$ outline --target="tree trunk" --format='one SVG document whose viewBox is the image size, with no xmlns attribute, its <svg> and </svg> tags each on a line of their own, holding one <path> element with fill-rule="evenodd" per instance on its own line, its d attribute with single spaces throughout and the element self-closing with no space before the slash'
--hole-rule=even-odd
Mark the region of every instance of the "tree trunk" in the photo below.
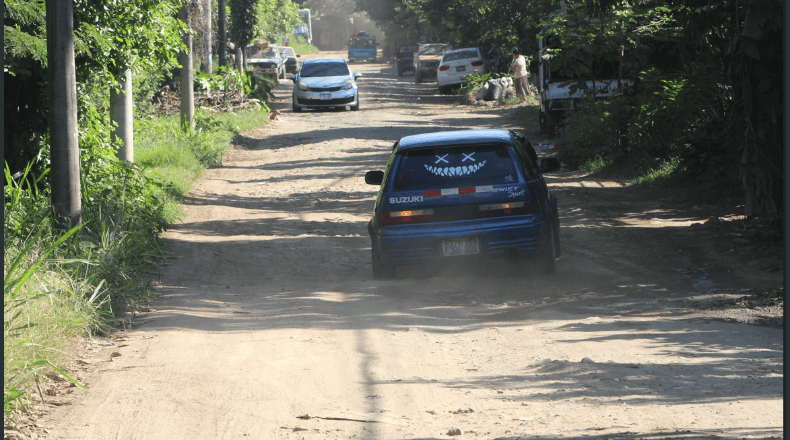
<svg viewBox="0 0 790 440">
<path fill-rule="evenodd" d="M 73 26 L 73 5 L 71 0 L 47 0 L 46 5 L 47 43 L 49 72 L 50 106 L 50 142 L 51 170 L 50 179 L 52 191 L 51 199 L 55 212 L 56 228 L 65 229 L 81 224 L 81 200 L 79 151 L 77 121 L 76 74 L 75 70 Z"/>
<path fill-rule="evenodd" d="M 225 0 L 217 0 L 218 6 L 218 45 L 219 65 L 222 67 L 227 66 L 227 40 L 226 17 L 226 4 Z"/>
<path fill-rule="evenodd" d="M 121 145 L 118 150 L 117 154 L 117 158 L 134 163 L 133 146 L 133 108 L 132 85 L 132 77 L 131 70 L 129 69 L 124 72 L 124 79 L 120 83 L 122 88 L 118 89 L 111 88 L 110 95 L 110 112 L 111 120 L 118 125 L 113 128 L 112 135 L 116 137 L 121 141 Z"/>
<path fill-rule="evenodd" d="M 179 54 L 179 62 L 181 66 L 180 73 L 180 96 L 181 102 L 180 111 L 182 128 L 186 131 L 194 128 L 194 104 L 193 81 L 193 66 L 192 43 L 192 36 L 188 31 L 182 37 L 186 47 L 186 51 Z M 191 19 L 188 5 L 183 5 L 179 13 L 179 18 L 186 24 L 188 28 L 191 28 Z"/>
<path fill-rule="evenodd" d="M 245 62 L 243 54 L 244 52 L 241 48 L 237 48 L 236 51 L 236 67 L 239 72 L 243 73 L 244 71 Z"/>
<path fill-rule="evenodd" d="M 203 39 L 204 57 L 205 61 L 203 68 L 204 73 L 211 74 L 213 69 L 212 66 L 212 25 L 211 16 L 212 18 L 211 9 L 211 0 L 204 0 L 204 8 L 206 32 L 204 32 Z"/>
</svg>

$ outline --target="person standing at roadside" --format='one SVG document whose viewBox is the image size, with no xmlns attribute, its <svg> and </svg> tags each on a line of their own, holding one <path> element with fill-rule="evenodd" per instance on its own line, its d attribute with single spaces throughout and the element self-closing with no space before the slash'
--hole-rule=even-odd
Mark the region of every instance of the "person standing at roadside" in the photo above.
<svg viewBox="0 0 790 440">
<path fill-rule="evenodd" d="M 516 94 L 519 100 L 519 103 L 525 103 L 527 94 L 531 95 L 529 90 L 526 63 L 525 58 L 521 55 L 518 48 L 513 48 L 512 53 L 513 61 L 509 69 L 514 72 L 514 81 L 516 90 Z"/>
</svg>

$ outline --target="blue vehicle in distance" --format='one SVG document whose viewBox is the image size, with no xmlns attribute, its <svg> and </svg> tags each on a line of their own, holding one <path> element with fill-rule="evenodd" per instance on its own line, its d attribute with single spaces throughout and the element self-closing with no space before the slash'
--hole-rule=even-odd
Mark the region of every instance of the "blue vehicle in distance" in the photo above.
<svg viewBox="0 0 790 440">
<path fill-rule="evenodd" d="M 533 147 L 523 135 L 511 130 L 486 129 L 432 133 L 403 137 L 394 147 L 385 170 L 366 172 L 365 183 L 380 186 L 368 230 L 371 240 L 373 274 L 375 278 L 395 277 L 397 266 L 463 258 L 503 257 L 536 259 L 542 273 L 555 272 L 555 259 L 560 256 L 559 218 L 556 198 L 549 191 L 542 174 L 561 169 L 557 158 L 545 158 L 539 161 Z"/>
<path fill-rule="evenodd" d="M 376 62 L 377 56 L 377 47 L 376 38 L 367 34 L 366 32 L 360 31 L 351 37 L 349 41 L 348 58 L 349 62 L 367 61 L 372 62 Z"/>
</svg>

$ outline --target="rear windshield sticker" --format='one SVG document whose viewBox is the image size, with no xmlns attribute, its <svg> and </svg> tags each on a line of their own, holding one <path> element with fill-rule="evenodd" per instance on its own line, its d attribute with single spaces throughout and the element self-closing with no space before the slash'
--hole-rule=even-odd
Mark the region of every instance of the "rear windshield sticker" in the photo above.
<svg viewBox="0 0 790 440">
<path fill-rule="evenodd" d="M 476 160 L 471 156 L 475 154 L 475 152 L 473 152 L 469 154 L 463 153 L 461 154 L 465 157 L 462 160 L 462 162 L 464 162 L 468 159 L 473 162 Z"/>
<path fill-rule="evenodd" d="M 505 181 L 506 181 L 510 182 L 514 180 L 513 176 L 511 175 L 507 175 L 509 176 L 505 176 Z"/>
<path fill-rule="evenodd" d="M 522 197 L 525 196 L 526 191 L 524 190 L 520 190 L 522 191 L 513 192 L 512 190 L 509 194 L 509 197 L 512 198 Z"/>
<path fill-rule="evenodd" d="M 434 163 L 436 164 L 438 164 L 441 162 L 447 163 L 449 164 L 448 160 L 444 159 L 448 156 L 448 154 L 444 154 L 446 155 L 439 157 L 441 156 L 436 155 L 437 159 L 438 160 Z"/>
<path fill-rule="evenodd" d="M 425 169 L 437 176 L 457 176 L 474 174 L 485 165 L 486 161 L 485 160 L 480 163 L 473 165 L 466 165 L 458 167 L 438 167 L 430 166 L 426 164 L 424 165 Z"/>
</svg>

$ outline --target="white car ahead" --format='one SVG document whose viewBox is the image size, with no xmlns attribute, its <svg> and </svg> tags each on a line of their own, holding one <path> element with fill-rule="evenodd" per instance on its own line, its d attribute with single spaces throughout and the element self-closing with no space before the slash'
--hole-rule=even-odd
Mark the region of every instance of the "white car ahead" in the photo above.
<svg viewBox="0 0 790 440">
<path fill-rule="evenodd" d="M 478 48 L 463 48 L 445 52 L 438 67 L 437 76 L 437 81 L 439 86 L 440 92 L 446 92 L 450 87 L 463 84 L 465 77 L 476 72 L 481 75 L 489 71 L 483 56 L 482 51 Z"/>
</svg>

